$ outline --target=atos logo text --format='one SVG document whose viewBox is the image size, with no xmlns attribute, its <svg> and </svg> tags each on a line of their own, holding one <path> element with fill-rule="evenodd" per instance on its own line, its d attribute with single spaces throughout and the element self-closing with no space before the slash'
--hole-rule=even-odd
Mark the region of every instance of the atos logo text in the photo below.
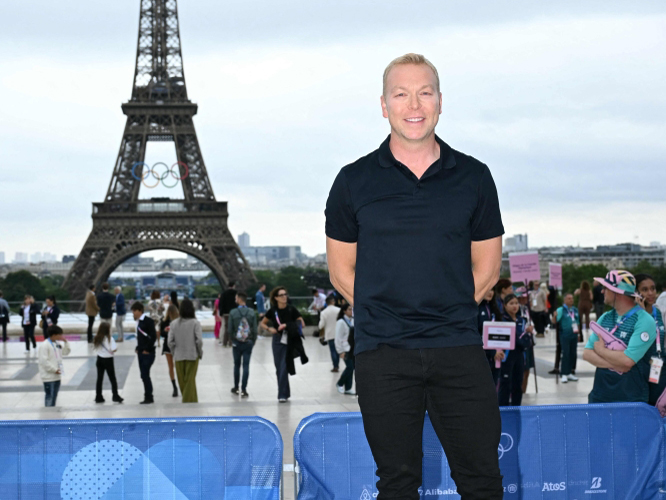
<svg viewBox="0 0 666 500">
<path fill-rule="evenodd" d="M 542 492 L 549 491 L 562 491 L 566 490 L 566 483 L 564 482 L 560 482 L 558 483 L 544 483 L 543 485 Z"/>
</svg>

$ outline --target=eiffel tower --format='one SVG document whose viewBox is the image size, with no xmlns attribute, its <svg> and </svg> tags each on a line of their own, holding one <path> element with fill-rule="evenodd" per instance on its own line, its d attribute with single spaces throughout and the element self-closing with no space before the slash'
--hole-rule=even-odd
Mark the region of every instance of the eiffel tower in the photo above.
<svg viewBox="0 0 666 500">
<path fill-rule="evenodd" d="M 198 106 L 189 100 L 184 77 L 176 0 L 141 0 L 139 28 L 135 72 L 131 99 L 121 106 L 127 121 L 107 195 L 103 203 L 93 203 L 93 229 L 63 285 L 73 300 L 82 300 L 89 286 L 106 281 L 113 270 L 130 257 L 149 250 L 168 249 L 184 252 L 197 258 L 209 267 L 223 287 L 234 280 L 241 289 L 256 280 L 246 260 L 229 231 L 227 202 L 216 202 L 202 156 L 193 122 Z M 157 172 L 143 163 L 148 141 L 173 141 L 178 162 L 171 166 L 161 164 Z M 183 199 L 157 198 L 139 201 L 139 191 L 142 183 L 149 186 L 166 179 L 171 184 L 182 183 Z"/>
</svg>

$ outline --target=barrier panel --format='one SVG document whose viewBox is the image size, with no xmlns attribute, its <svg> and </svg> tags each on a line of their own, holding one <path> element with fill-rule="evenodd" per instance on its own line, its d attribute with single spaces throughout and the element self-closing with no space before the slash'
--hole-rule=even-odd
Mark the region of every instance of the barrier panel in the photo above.
<svg viewBox="0 0 666 500">
<path fill-rule="evenodd" d="M 664 426 L 657 409 L 641 403 L 501 408 L 502 434 L 498 451 L 503 481 L 505 499 L 658 499 L 664 479 Z M 377 497 L 375 466 L 363 429 L 360 413 L 318 413 L 304 419 L 298 426 L 294 439 L 294 452 L 300 475 L 297 480 L 298 500 L 370 500 Z M 459 499 L 443 450 L 427 416 L 423 439 L 423 485 L 420 491 L 422 499 Z"/>
<path fill-rule="evenodd" d="M 238 500 L 278 500 L 280 496 L 283 444 L 276 425 L 257 417 L 196 418 L 109 420 L 15 421 L 0 422 L 0 499 L 61 499 L 66 500 L 111 499 L 209 500 L 213 499 Z"/>
</svg>

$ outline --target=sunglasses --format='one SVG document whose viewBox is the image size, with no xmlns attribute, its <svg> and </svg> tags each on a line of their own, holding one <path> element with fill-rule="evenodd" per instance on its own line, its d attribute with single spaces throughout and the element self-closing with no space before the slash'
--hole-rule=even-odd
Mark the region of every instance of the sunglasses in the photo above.
<svg viewBox="0 0 666 500">
<path fill-rule="evenodd" d="M 288 296 L 288 293 L 280 293 L 275 296 L 277 297 L 284 297 Z"/>
</svg>

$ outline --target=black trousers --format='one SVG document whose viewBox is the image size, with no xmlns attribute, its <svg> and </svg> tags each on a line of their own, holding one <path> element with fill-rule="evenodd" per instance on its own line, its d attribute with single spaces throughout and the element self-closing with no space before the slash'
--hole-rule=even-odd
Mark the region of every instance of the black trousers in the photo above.
<svg viewBox="0 0 666 500">
<path fill-rule="evenodd" d="M 144 396 L 145 400 L 153 400 L 153 387 L 152 382 L 150 376 L 150 370 L 154 362 L 155 358 L 155 353 L 147 354 L 140 352 L 138 354 L 138 360 L 140 371 L 141 377 L 144 387 Z"/>
<path fill-rule="evenodd" d="M 33 348 L 36 348 L 36 343 L 34 335 L 35 325 L 22 325 L 24 332 L 24 338 L 26 346 L 26 350 L 30 350 L 30 344 L 32 343 Z"/>
<path fill-rule="evenodd" d="M 2 322 L 1 321 L 0 326 L 2 329 L 2 338 L 3 342 L 6 342 L 7 340 L 7 324 L 6 322 Z"/>
<path fill-rule="evenodd" d="M 425 349 L 396 349 L 382 344 L 377 350 L 363 352 L 355 357 L 357 391 L 366 435 L 377 466 L 379 499 L 419 500 L 418 488 L 422 485 L 422 442 L 424 419 L 426 410 L 446 454 L 451 470 L 451 475 L 463 500 L 486 500 L 503 499 L 503 489 L 497 450 L 501 433 L 501 423 L 497 398 L 486 356 L 481 346 L 471 346 Z"/>
<path fill-rule="evenodd" d="M 522 400 L 522 388 L 525 366 L 523 350 L 513 350 L 507 352 L 507 358 L 501 363 L 498 396 L 498 401 L 500 406 L 521 406 Z"/>
<path fill-rule="evenodd" d="M 288 345 L 273 341 L 272 344 L 272 348 L 278 383 L 278 399 L 288 399 L 290 395 L 289 375 L 287 367 L 287 361 Z"/>
<path fill-rule="evenodd" d="M 102 398 L 102 392 L 104 373 L 107 372 L 112 388 L 112 392 L 113 396 L 118 396 L 118 388 L 115 374 L 114 359 L 112 358 L 105 358 L 98 356 L 96 364 L 97 370 L 96 392 L 96 396 L 98 399 Z"/>
<path fill-rule="evenodd" d="M 345 368 L 338 381 L 337 382 L 337 386 L 343 386 L 348 391 L 352 389 L 354 378 L 354 356 L 350 352 L 346 352 L 344 362 Z"/>
<path fill-rule="evenodd" d="M 88 343 L 94 342 L 93 341 L 93 325 L 95 320 L 95 316 L 88 316 L 87 338 Z"/>
</svg>

